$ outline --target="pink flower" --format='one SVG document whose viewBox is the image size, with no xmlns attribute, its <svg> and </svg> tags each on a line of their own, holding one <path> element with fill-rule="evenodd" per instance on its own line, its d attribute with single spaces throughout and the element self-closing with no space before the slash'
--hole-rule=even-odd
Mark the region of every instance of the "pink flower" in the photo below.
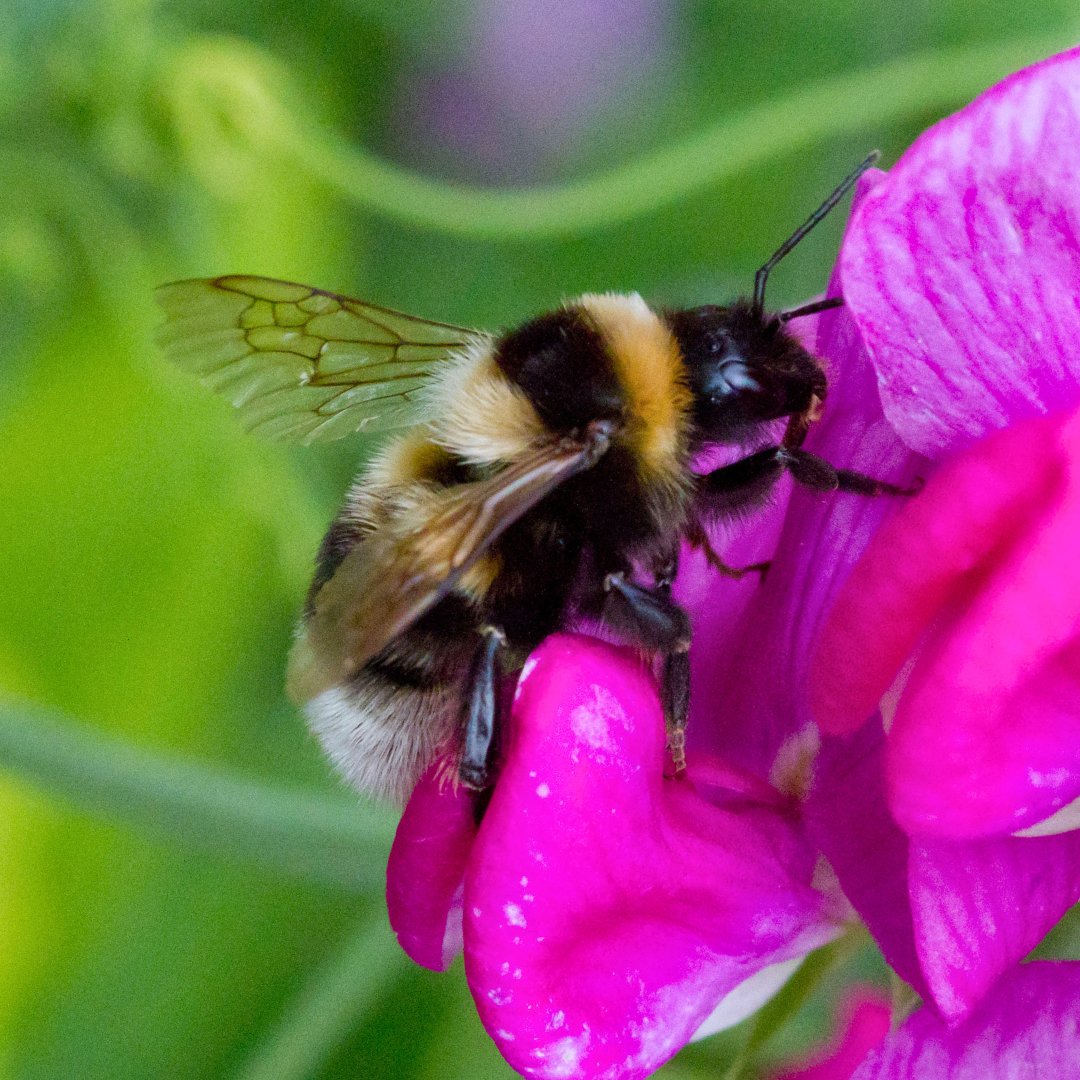
<svg viewBox="0 0 1080 1080">
<path fill-rule="evenodd" d="M 537 650 L 519 684 L 506 760 L 479 829 L 474 826 L 468 797 L 429 774 L 409 803 L 392 852 L 388 875 L 390 917 L 404 947 L 418 962 L 440 969 L 452 959 L 456 923 L 462 910 L 466 972 L 481 1018 L 507 1060 L 526 1077 L 647 1076 L 679 1049 L 741 983 L 768 967 L 801 955 L 836 935 L 823 898 L 809 885 L 815 861 L 791 802 L 754 775 L 704 759 L 678 778 L 664 776 L 664 725 L 652 676 L 630 652 L 582 637 L 556 636 Z"/>
<path fill-rule="evenodd" d="M 1016 965 L 1080 896 L 1080 838 L 1059 815 L 1080 793 L 1080 650 L 1080 554 L 1070 542 L 1080 524 L 1080 49 L 1017 74 L 924 135 L 889 173 L 865 177 L 831 289 L 848 300 L 810 328 L 831 375 L 828 409 L 806 445 L 832 462 L 902 484 L 928 476 L 926 491 L 910 502 L 791 491 L 781 523 L 754 522 L 744 539 L 750 558 L 773 557 L 765 585 L 712 582 L 691 558 L 677 588 L 695 620 L 689 774 L 664 776 L 663 725 L 652 679 L 627 652 L 580 637 L 556 636 L 535 653 L 517 690 L 503 770 L 479 825 L 471 800 L 429 773 L 404 814 L 388 869 L 388 906 L 403 947 L 421 964 L 443 969 L 463 945 L 467 977 L 483 1022 L 510 1063 L 525 1076 L 644 1077 L 760 981 L 836 933 L 835 904 L 811 885 L 816 858 L 823 854 L 888 960 L 928 1004 L 864 1063 L 858 1077 L 973 1077 L 997 1025 L 1017 1056 L 1043 1037 L 1074 1054 L 1068 1010 L 1076 1005 L 1072 965 Z M 1009 993 L 1044 1006 L 1005 1021 Z M 929 1071 L 903 1072 L 899 1061 L 936 1061 Z M 819 727 L 826 733 L 809 783 Z M 1014 835 L 1033 826 L 1056 835 Z"/>
<path fill-rule="evenodd" d="M 1068 830 L 1069 822 L 1046 820 L 1080 795 L 1078 647 L 1080 573 L 1074 556 L 1080 516 L 1076 469 L 1080 456 L 1080 351 L 1080 76 L 1080 52 L 1073 51 L 1015 75 L 925 135 L 862 200 L 845 237 L 839 271 L 850 317 L 879 382 L 884 418 L 905 446 L 943 464 L 923 493 L 847 554 L 862 555 L 854 570 L 830 575 L 842 588 L 813 640 L 810 702 L 825 731 L 849 736 L 825 748 L 809 810 L 812 830 L 891 963 L 948 1018 L 962 1018 L 1080 897 L 1080 833 L 1017 838 L 1017 830 Z M 879 707 L 888 717 L 889 735 L 882 734 Z"/>
</svg>

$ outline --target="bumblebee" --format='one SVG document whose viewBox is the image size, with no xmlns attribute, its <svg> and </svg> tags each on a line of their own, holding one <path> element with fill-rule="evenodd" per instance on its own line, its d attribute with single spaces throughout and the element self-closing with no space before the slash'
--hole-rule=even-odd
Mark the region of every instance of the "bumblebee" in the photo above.
<svg viewBox="0 0 1080 1080">
<path fill-rule="evenodd" d="M 315 288 L 260 277 L 230 276 L 165 284 L 157 294 L 166 316 L 161 340 L 169 357 L 233 400 L 253 431 L 305 443 L 366 431 L 398 431 L 359 475 L 323 540 L 289 665 L 288 688 L 336 765 L 359 790 L 402 802 L 429 764 L 446 753 L 466 786 L 487 787 L 497 758 L 500 672 L 516 670 L 546 635 L 581 618 L 596 618 L 656 657 L 671 754 L 681 768 L 689 698 L 691 621 L 669 593 L 682 540 L 704 548 L 719 571 L 738 576 L 709 550 L 705 523 L 758 505 L 784 472 L 813 490 L 903 494 L 904 490 L 834 466 L 800 448 L 809 425 L 820 413 L 828 389 L 822 366 L 786 328 L 789 320 L 842 303 L 837 297 L 775 315 L 764 309 L 769 271 L 829 212 L 877 157 L 871 154 L 759 270 L 751 299 L 679 310 L 653 309 L 636 294 L 587 294 L 498 335 L 418 318 Z M 690 468 L 697 453 L 717 444 L 755 448 L 742 458 L 702 475 Z M 762 443 L 786 419 L 784 437 Z"/>
</svg>

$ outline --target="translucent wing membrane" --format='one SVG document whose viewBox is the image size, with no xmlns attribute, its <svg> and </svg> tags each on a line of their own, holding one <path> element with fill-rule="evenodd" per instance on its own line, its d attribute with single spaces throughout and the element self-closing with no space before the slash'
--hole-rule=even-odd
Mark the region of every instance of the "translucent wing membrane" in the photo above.
<svg viewBox="0 0 1080 1080">
<path fill-rule="evenodd" d="M 167 318 L 158 338 L 167 356 L 231 400 L 240 409 L 248 428 L 266 437 L 307 443 L 338 438 L 359 430 L 380 431 L 416 423 L 418 393 L 434 369 L 457 351 L 487 335 L 456 326 L 426 320 L 306 286 L 251 275 L 180 281 L 160 287 L 155 294 Z"/>
<path fill-rule="evenodd" d="M 593 466 L 609 447 L 613 429 L 605 422 L 594 422 L 580 438 L 547 445 L 491 477 L 446 489 L 430 505 L 421 524 L 397 535 L 392 529 L 377 530 L 350 551 L 332 578 L 317 595 L 309 630 L 322 658 L 335 658 L 323 689 L 350 676 L 437 603 L 513 523 L 568 478 Z"/>
</svg>

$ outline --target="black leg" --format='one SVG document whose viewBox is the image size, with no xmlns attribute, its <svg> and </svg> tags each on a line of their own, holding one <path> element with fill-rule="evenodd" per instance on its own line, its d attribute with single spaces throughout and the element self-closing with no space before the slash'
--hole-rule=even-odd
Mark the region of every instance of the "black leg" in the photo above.
<svg viewBox="0 0 1080 1080">
<path fill-rule="evenodd" d="M 884 495 L 899 496 L 913 496 L 922 488 L 921 481 L 908 488 L 880 480 L 858 471 L 836 468 L 825 460 L 801 449 L 788 449 L 782 451 L 786 467 L 796 481 L 818 491 L 840 491 L 872 497 Z"/>
<path fill-rule="evenodd" d="M 722 560 L 712 547 L 709 537 L 701 521 L 696 517 L 691 517 L 684 530 L 685 539 L 694 547 L 703 552 L 710 567 L 725 576 L 738 580 L 751 573 L 758 573 L 763 580 L 771 564 L 767 561 L 738 567 L 731 566 Z"/>
<path fill-rule="evenodd" d="M 650 590 L 636 584 L 620 572 L 607 575 L 604 581 L 605 597 L 601 613 L 604 622 L 623 633 L 637 644 L 651 650 L 667 652 L 679 649 L 689 649 L 691 631 L 689 619 L 685 611 L 668 596 L 665 588 Z"/>
<path fill-rule="evenodd" d="M 766 448 L 700 478 L 698 482 L 699 504 L 706 513 L 727 513 L 736 512 L 761 502 L 785 470 L 789 472 L 795 481 L 813 490 L 821 492 L 841 491 L 866 496 L 908 496 L 916 494 L 921 488 L 921 484 L 905 487 L 879 480 L 854 470 L 838 469 L 820 457 L 795 447 L 774 446 Z"/>
<path fill-rule="evenodd" d="M 691 626 L 686 612 L 670 598 L 670 582 L 661 581 L 655 589 L 646 589 L 629 580 L 624 573 L 608 574 L 604 581 L 606 595 L 601 612 L 604 621 L 620 631 L 635 643 L 663 655 L 661 694 L 669 745 L 677 771 L 685 767 L 685 730 L 689 705 L 690 673 L 688 654 L 691 640 Z"/>
<path fill-rule="evenodd" d="M 482 641 L 475 653 L 469 670 L 463 714 L 464 740 L 462 756 L 459 767 L 459 778 L 466 786 L 480 790 L 487 786 L 489 762 L 498 716 L 498 655 L 507 640 L 502 631 L 492 626 L 485 626 L 480 629 Z"/>
<path fill-rule="evenodd" d="M 690 698 L 690 668 L 688 651 L 684 650 L 669 653 L 665 656 L 663 665 L 661 691 L 669 748 L 677 772 L 686 767 L 685 736 Z"/>
<path fill-rule="evenodd" d="M 707 513 L 734 513 L 757 506 L 764 502 L 784 471 L 782 455 L 786 452 L 782 448 L 773 445 L 698 478 L 698 504 Z"/>
</svg>

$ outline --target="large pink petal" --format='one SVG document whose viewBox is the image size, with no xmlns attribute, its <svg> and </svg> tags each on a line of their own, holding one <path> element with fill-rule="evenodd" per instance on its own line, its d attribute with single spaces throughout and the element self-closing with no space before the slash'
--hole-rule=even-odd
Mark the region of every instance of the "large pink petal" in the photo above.
<svg viewBox="0 0 1080 1080">
<path fill-rule="evenodd" d="M 1080 1076 L 1080 964 L 1040 962 L 1019 967 L 999 982 L 993 993 L 976 1012 L 959 1025 L 949 1027 L 930 1010 L 921 1008 L 872 1052 L 856 1072 L 853 1080 L 1054 1080 Z"/>
<path fill-rule="evenodd" d="M 822 725 L 833 731 L 848 730 L 861 722 L 906 665 L 913 665 L 896 709 L 888 750 L 889 802 L 908 832 L 958 838 L 1014 831 L 1044 819 L 1080 793 L 1080 687 L 1077 650 L 1080 637 L 1080 564 L 1075 555 L 1080 516 L 1080 417 L 1057 416 L 1020 425 L 985 440 L 944 467 L 922 495 L 882 528 L 835 605 L 822 636 L 811 683 L 811 703 Z"/>
<path fill-rule="evenodd" d="M 840 254 L 845 295 L 877 370 L 886 416 L 910 447 L 933 458 L 957 450 L 999 427 L 1080 401 L 1080 211 L 1080 50 L 1073 50 L 1014 75 L 920 137 L 856 211 Z"/>
<path fill-rule="evenodd" d="M 831 864 L 846 895 L 873 934 L 891 967 L 944 1015 L 955 1020 L 971 1010 L 992 987 L 997 978 L 1023 958 L 1080 898 L 1080 832 L 1035 839 L 1008 837 L 958 842 L 910 840 L 897 826 L 885 803 L 882 776 L 882 733 L 879 725 L 868 724 L 850 736 L 826 739 L 818 759 L 814 787 L 805 809 L 809 833 Z"/>
<path fill-rule="evenodd" d="M 1045 455 L 1026 476 L 1013 467 L 1013 484 L 1042 491 L 1042 502 L 1008 518 L 996 552 L 957 582 L 965 592 L 930 632 L 898 706 L 890 740 L 887 766 L 892 809 L 907 831 L 947 837 L 978 836 L 1014 831 L 1042 820 L 1080 795 L 1080 560 L 1077 556 L 1080 533 L 1080 414 L 1058 417 L 1026 424 L 1007 433 L 1017 453 L 1039 446 Z"/>
<path fill-rule="evenodd" d="M 813 858 L 789 810 L 775 796 L 765 805 L 752 798 L 753 781 L 723 795 L 724 772 L 711 770 L 706 800 L 690 778 L 665 779 L 664 727 L 653 679 L 632 653 L 582 637 L 556 636 L 537 649 L 519 687 L 508 754 L 470 860 L 464 895 L 466 972 L 484 1024 L 512 1066 L 527 1077 L 645 1077 L 679 1049 L 727 992 L 765 965 L 799 954 L 831 937 L 821 898 L 808 885 Z"/>
<path fill-rule="evenodd" d="M 851 731 L 872 715 L 936 615 L 970 584 L 970 576 L 1014 539 L 1024 526 L 1056 502 L 1062 485 L 1064 465 L 1058 441 L 1059 422 L 1050 421 L 1009 430 L 981 443 L 936 474 L 917 498 L 905 503 L 878 532 L 832 609 L 817 644 L 815 663 L 810 682 L 810 705 L 823 729 L 836 733 Z"/>
</svg>

